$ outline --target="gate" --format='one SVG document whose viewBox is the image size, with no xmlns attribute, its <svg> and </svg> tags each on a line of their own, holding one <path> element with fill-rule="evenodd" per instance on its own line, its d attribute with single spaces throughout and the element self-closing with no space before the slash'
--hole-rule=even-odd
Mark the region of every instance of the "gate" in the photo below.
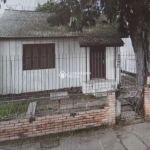
<svg viewBox="0 0 150 150">
<path fill-rule="evenodd" d="M 143 108 L 142 97 L 143 87 L 138 87 L 136 84 L 136 75 L 137 77 L 136 70 L 136 65 L 135 54 L 133 53 L 122 53 L 120 56 L 120 65 L 121 75 L 119 95 L 119 99 L 121 102 L 121 118 L 126 121 L 130 121 L 136 119 L 142 118 L 143 114 Z"/>
</svg>

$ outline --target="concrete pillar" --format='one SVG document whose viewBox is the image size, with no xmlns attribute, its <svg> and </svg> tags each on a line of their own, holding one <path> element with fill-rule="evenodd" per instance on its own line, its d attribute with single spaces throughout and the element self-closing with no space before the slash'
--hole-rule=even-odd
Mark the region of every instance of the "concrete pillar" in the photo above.
<svg viewBox="0 0 150 150">
<path fill-rule="evenodd" d="M 116 117 L 120 117 L 121 115 L 121 101 L 120 100 L 116 100 Z"/>
<path fill-rule="evenodd" d="M 107 99 L 109 107 L 109 116 L 111 124 L 115 124 L 116 122 L 116 93 L 114 92 L 109 92 L 107 96 Z"/>
</svg>

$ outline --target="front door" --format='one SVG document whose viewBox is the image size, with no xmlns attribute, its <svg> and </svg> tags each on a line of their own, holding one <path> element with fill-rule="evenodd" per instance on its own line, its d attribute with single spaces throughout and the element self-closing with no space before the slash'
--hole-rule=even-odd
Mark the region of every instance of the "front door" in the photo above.
<svg viewBox="0 0 150 150">
<path fill-rule="evenodd" d="M 106 68 L 105 70 L 106 66 L 105 68 L 106 60 L 105 56 L 106 50 L 105 52 L 105 47 L 99 46 L 94 46 L 90 48 L 90 67 L 91 75 L 91 79 L 98 78 L 107 78 L 105 77 L 106 75 Z"/>
</svg>

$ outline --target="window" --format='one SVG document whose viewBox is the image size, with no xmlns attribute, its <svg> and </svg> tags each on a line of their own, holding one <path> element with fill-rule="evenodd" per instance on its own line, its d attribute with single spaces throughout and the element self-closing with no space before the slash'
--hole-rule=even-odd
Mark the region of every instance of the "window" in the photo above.
<svg viewBox="0 0 150 150">
<path fill-rule="evenodd" d="M 44 69 L 55 68 L 55 44 L 26 44 L 28 45 L 23 45 L 23 70 L 33 70 Z"/>
</svg>

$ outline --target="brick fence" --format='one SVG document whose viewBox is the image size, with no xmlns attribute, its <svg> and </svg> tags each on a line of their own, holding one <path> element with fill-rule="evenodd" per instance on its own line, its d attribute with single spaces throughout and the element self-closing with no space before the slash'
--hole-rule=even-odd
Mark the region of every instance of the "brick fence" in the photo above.
<svg viewBox="0 0 150 150">
<path fill-rule="evenodd" d="M 32 123 L 28 120 L 30 119 L 14 120 L 10 121 L 0 122 L 0 141 L 12 140 L 16 139 L 32 137 L 45 135 L 55 133 L 59 133 L 63 132 L 76 130 L 80 129 L 84 129 L 86 128 L 99 126 L 105 124 L 115 124 L 115 106 L 116 98 L 115 93 L 108 93 L 107 100 L 107 105 L 102 109 L 91 110 L 73 113 L 69 113 L 56 115 L 50 115 L 42 117 L 36 117 L 34 121 Z"/>
<path fill-rule="evenodd" d="M 146 120 L 150 120 L 150 88 L 145 88 L 144 91 L 144 115 Z"/>
</svg>

